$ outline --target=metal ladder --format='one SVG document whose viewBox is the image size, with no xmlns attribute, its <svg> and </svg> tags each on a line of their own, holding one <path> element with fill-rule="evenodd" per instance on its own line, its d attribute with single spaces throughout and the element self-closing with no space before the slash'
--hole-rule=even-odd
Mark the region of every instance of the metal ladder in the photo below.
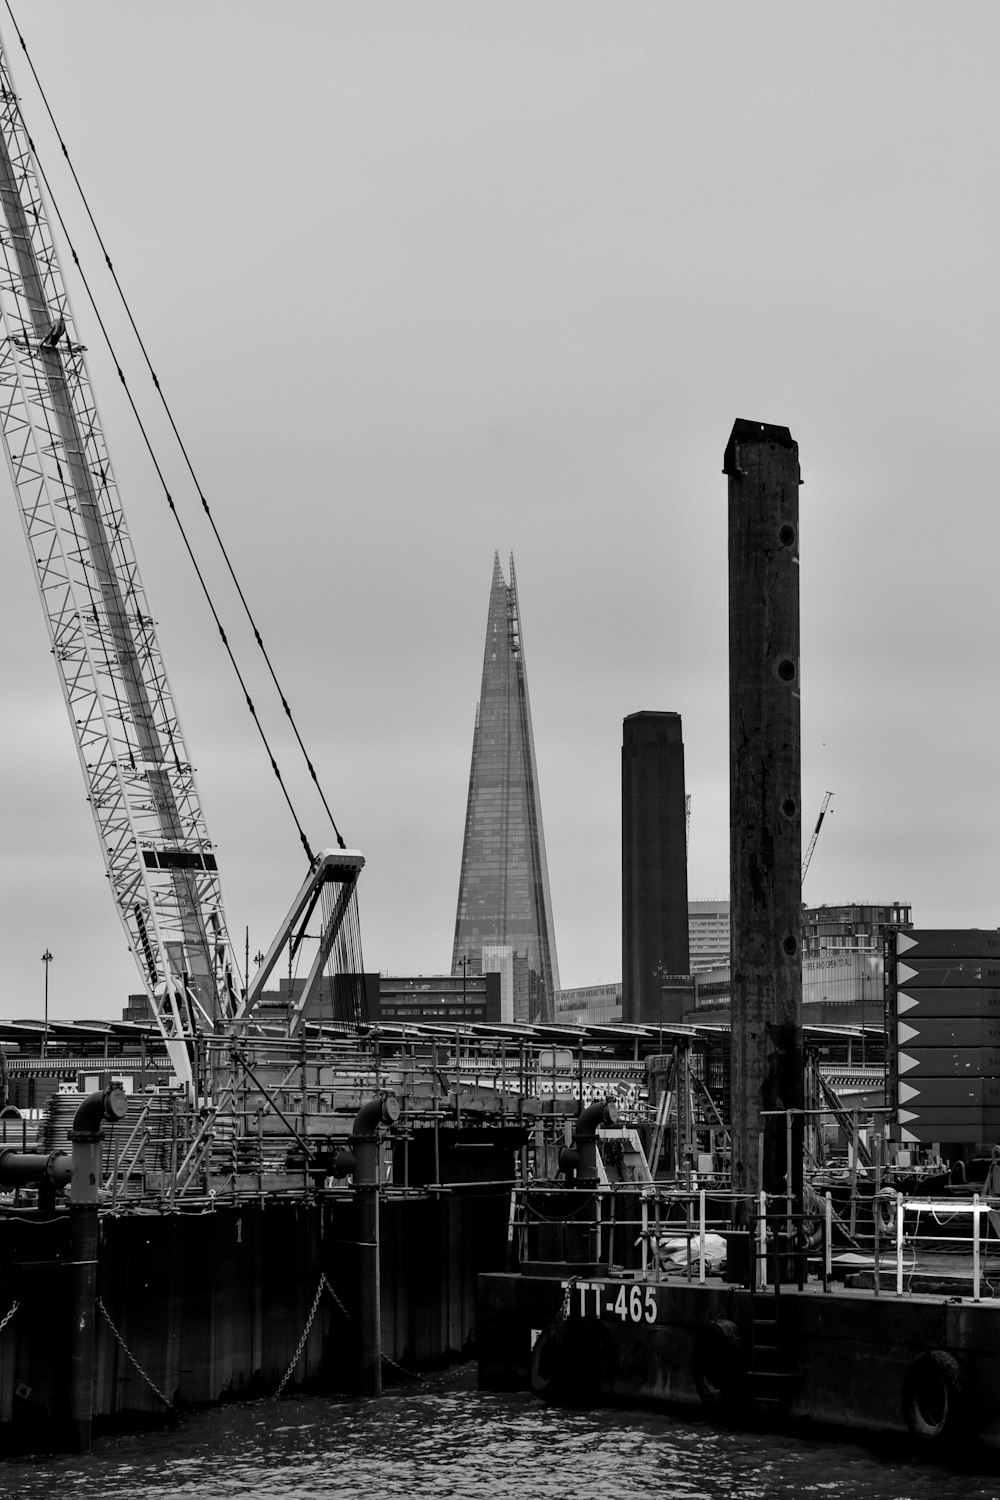
<svg viewBox="0 0 1000 1500">
<path fill-rule="evenodd" d="M 782 1335 L 781 1306 L 781 1261 L 785 1258 L 776 1239 L 773 1250 L 769 1250 L 765 1239 L 763 1275 L 764 1285 L 759 1285 L 760 1277 L 755 1273 L 750 1291 L 750 1343 L 748 1376 L 750 1397 L 757 1407 L 773 1411 L 787 1408 L 800 1378 L 800 1371 L 790 1364 L 786 1345 Z M 767 1285 L 767 1259 L 770 1254 L 774 1257 L 773 1284 Z M 761 1251 L 756 1234 L 754 1264 L 760 1271 Z M 792 1255 L 800 1252 L 788 1251 L 785 1255 Z M 785 1214 L 780 1217 L 785 1224 Z"/>
<path fill-rule="evenodd" d="M 798 1372 L 788 1367 L 783 1347 L 779 1314 L 780 1300 L 776 1283 L 775 1288 L 751 1289 L 750 1360 L 748 1372 L 750 1397 L 756 1406 L 773 1410 L 788 1406 L 798 1378 Z"/>
</svg>

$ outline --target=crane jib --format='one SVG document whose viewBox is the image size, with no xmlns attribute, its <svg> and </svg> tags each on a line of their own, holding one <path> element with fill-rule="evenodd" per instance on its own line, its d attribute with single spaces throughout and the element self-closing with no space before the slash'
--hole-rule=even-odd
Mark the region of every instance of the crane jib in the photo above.
<svg viewBox="0 0 1000 1500">
<path fill-rule="evenodd" d="M 218 868 L 215 854 L 176 848 L 157 851 L 143 850 L 142 855 L 144 864 L 149 869 L 172 870 L 203 870 L 209 872 L 217 872 Z"/>
<path fill-rule="evenodd" d="M 191 1099 L 232 1093 L 228 1057 L 205 1068 L 198 1055 L 204 1041 L 251 1017 L 283 941 L 288 947 L 316 934 L 295 928 L 296 917 L 320 907 L 322 928 L 309 976 L 286 1019 L 289 1037 L 302 1025 L 329 962 L 341 964 L 350 977 L 362 972 L 354 890 L 364 857 L 343 847 L 312 857 L 304 891 L 253 982 L 238 986 L 239 966 L 230 944 L 217 865 L 109 456 L 51 229 L 40 174 L 0 39 L 0 440 L 23 529 L 115 905 L 175 1073 Z"/>
<path fill-rule="evenodd" d="M 191 1089 L 193 1070 L 189 1048 L 198 1027 L 214 1026 L 232 1010 L 231 970 L 218 874 L 184 742 L 120 499 L 61 271 L 32 149 L 4 56 L 0 52 L 0 217 L 7 228 L 0 235 L 0 435 L 95 821 L 115 903 L 180 1082 Z M 180 976 L 191 1001 L 180 1008 L 175 997 Z"/>
</svg>

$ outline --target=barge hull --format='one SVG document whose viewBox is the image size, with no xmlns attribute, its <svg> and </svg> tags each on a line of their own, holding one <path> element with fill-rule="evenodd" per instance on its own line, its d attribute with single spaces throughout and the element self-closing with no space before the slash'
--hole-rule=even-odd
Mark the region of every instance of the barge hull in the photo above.
<svg viewBox="0 0 1000 1500">
<path fill-rule="evenodd" d="M 916 1295 L 910 1298 L 874 1297 L 870 1291 L 781 1286 L 780 1295 L 721 1283 L 654 1282 L 616 1278 L 499 1273 L 482 1275 L 479 1286 L 478 1367 L 481 1390 L 529 1389 L 551 1401 L 696 1407 L 728 1418 L 810 1423 L 871 1434 L 898 1434 L 943 1447 L 951 1440 L 1000 1447 L 1000 1308 L 990 1302 Z"/>
</svg>

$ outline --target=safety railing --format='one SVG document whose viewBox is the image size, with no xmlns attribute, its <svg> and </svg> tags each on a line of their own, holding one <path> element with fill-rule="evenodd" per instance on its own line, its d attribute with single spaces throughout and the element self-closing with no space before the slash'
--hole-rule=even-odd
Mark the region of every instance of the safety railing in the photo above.
<svg viewBox="0 0 1000 1500">
<path fill-rule="evenodd" d="M 829 1192 L 814 1200 L 806 1212 L 789 1213 L 786 1197 L 765 1195 L 738 1205 L 703 1188 L 688 1192 L 659 1184 L 618 1184 L 575 1187 L 553 1183 L 533 1183 L 513 1189 L 511 1204 L 511 1243 L 522 1271 L 549 1274 L 558 1266 L 566 1273 L 633 1277 L 654 1282 L 678 1278 L 702 1284 L 721 1272 L 727 1281 L 780 1297 L 783 1286 L 831 1293 L 843 1282 L 875 1296 L 966 1295 L 975 1303 L 993 1295 L 992 1272 L 1000 1282 L 1000 1255 L 992 1265 L 986 1260 L 987 1245 L 1000 1253 L 1000 1199 L 972 1194 L 970 1201 L 940 1200 L 892 1192 L 863 1200 L 873 1231 L 865 1240 L 850 1240 Z M 954 1234 L 957 1219 L 967 1227 L 963 1239 Z"/>
<path fill-rule="evenodd" d="M 629 1275 L 658 1281 L 672 1274 L 703 1282 L 725 1257 L 723 1236 L 731 1230 L 730 1208 L 705 1190 L 686 1191 L 659 1184 L 624 1182 L 569 1187 L 557 1182 L 534 1182 L 513 1188 L 511 1200 L 511 1241 L 522 1269 L 529 1271 L 534 1267 L 575 1266 L 612 1275 Z"/>
<path fill-rule="evenodd" d="M 873 1266 L 874 1290 L 878 1295 L 884 1290 L 882 1280 L 884 1275 L 897 1296 L 910 1295 L 919 1288 L 919 1280 L 971 1284 L 971 1297 L 974 1302 L 982 1301 L 984 1282 L 990 1297 L 994 1293 L 986 1275 L 985 1255 L 990 1225 L 1000 1235 L 1000 1199 L 973 1192 L 969 1201 L 954 1198 L 940 1199 L 883 1190 L 873 1201 Z M 952 1232 L 956 1221 L 966 1230 L 961 1236 L 933 1231 L 945 1228 Z M 947 1252 L 947 1261 L 942 1261 L 942 1248 Z"/>
<path fill-rule="evenodd" d="M 793 1211 L 785 1194 L 770 1196 L 762 1191 L 755 1203 L 751 1232 L 753 1241 L 752 1274 L 747 1283 L 757 1292 L 769 1287 L 779 1296 L 781 1286 L 794 1284 L 801 1290 L 815 1273 L 825 1293 L 833 1287 L 833 1255 L 835 1216 L 829 1192 L 805 1210 Z"/>
</svg>

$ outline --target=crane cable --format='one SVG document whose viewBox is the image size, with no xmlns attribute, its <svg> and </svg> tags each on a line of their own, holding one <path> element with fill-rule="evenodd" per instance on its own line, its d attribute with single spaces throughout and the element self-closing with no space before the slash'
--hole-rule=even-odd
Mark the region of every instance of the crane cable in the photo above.
<svg viewBox="0 0 1000 1500">
<path fill-rule="evenodd" d="M 329 805 L 246 598 L 160 384 L 59 129 L 9 1 L 5 0 L 6 8 L 92 228 L 187 469 L 285 713 L 340 848 L 346 846 Z M 310 865 L 314 856 L 226 634 L 138 409 L 49 181 L 36 153 L 37 168 L 50 198 L 60 226 L 129 403 L 204 596 L 289 809 Z M 18 114 L 27 132 L 19 101 L 15 101 Z M 28 132 L 28 141 L 34 153 L 34 144 Z"/>
</svg>

